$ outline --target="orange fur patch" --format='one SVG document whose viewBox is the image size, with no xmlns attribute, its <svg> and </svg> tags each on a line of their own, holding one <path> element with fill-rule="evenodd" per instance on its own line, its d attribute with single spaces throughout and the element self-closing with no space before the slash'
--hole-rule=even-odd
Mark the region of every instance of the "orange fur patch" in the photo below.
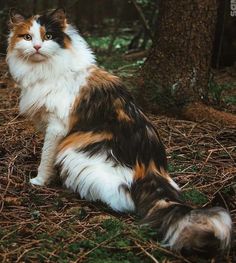
<svg viewBox="0 0 236 263">
<path fill-rule="evenodd" d="M 63 22 L 63 31 L 65 31 L 65 30 L 68 25 L 66 17 Z"/>
<path fill-rule="evenodd" d="M 71 47 L 71 41 L 69 37 L 67 36 L 65 36 L 64 39 L 64 45 L 66 49 L 67 47 L 67 49 Z"/>
<path fill-rule="evenodd" d="M 40 26 L 40 34 L 42 41 L 44 38 L 46 33 L 46 29 L 45 26 Z"/>
<path fill-rule="evenodd" d="M 31 17 L 23 22 L 15 24 L 14 23 L 11 32 L 12 30 L 13 35 L 10 40 L 9 47 L 8 46 L 9 51 L 12 51 L 17 42 L 18 42 L 22 39 L 21 35 L 28 34 L 31 27 L 33 23 L 33 17 Z"/>
<path fill-rule="evenodd" d="M 125 113 L 124 108 L 124 103 L 122 103 L 121 99 L 116 99 L 114 103 L 114 104 L 116 111 L 118 120 L 121 121 L 132 122 L 133 120 Z"/>
<path fill-rule="evenodd" d="M 161 166 L 159 169 L 160 170 L 158 170 L 154 161 L 152 159 L 149 163 L 147 170 L 148 172 L 152 173 L 157 174 L 163 177 L 166 177 L 166 173 L 165 175 L 164 170 Z"/>
<path fill-rule="evenodd" d="M 142 163 L 136 162 L 136 164 L 134 168 L 134 179 L 136 180 L 144 178 L 146 174 L 146 169 L 144 164 Z"/>
<path fill-rule="evenodd" d="M 59 144 L 58 151 L 60 152 L 65 150 L 71 147 L 72 148 L 84 148 L 89 145 L 95 143 L 100 142 L 104 140 L 111 140 L 113 137 L 114 136 L 110 133 L 106 132 L 96 133 L 91 132 L 87 132 L 81 133 L 83 132 L 77 132 L 67 137 Z"/>
<path fill-rule="evenodd" d="M 154 161 L 152 159 L 150 162 L 147 170 L 149 171 L 147 172 L 151 172 L 160 176 L 168 180 L 169 181 L 171 181 L 172 180 L 167 171 L 162 167 L 157 168 L 157 167 Z"/>
<path fill-rule="evenodd" d="M 148 173 L 152 173 L 162 177 L 169 181 L 171 180 L 171 179 L 167 171 L 162 167 L 157 168 L 157 167 L 154 161 L 152 160 L 151 160 L 148 165 L 147 167 L 142 163 L 137 162 L 134 168 L 135 173 L 134 174 L 134 178 L 135 180 L 139 179 L 143 179 Z"/>
<path fill-rule="evenodd" d="M 115 112 L 117 112 L 118 118 L 119 121 L 123 121 L 130 122 L 132 121 L 128 115 L 122 110 L 124 109 L 119 109 Z"/>
<path fill-rule="evenodd" d="M 79 120 L 78 114 L 77 116 L 74 112 L 72 112 L 69 118 L 69 131 L 71 131 L 71 130 Z"/>
<path fill-rule="evenodd" d="M 88 81 L 88 86 L 92 87 L 96 87 L 101 86 L 105 88 L 110 88 L 113 86 L 119 85 L 121 83 L 121 79 L 120 81 L 119 77 L 113 75 L 108 72 L 101 69 L 97 67 L 92 67 L 92 71 L 87 81 Z"/>
<path fill-rule="evenodd" d="M 178 202 L 170 201 L 168 201 L 163 199 L 161 200 L 156 201 L 156 202 L 153 207 L 149 210 L 146 216 L 147 217 L 154 213 L 156 211 L 160 209 L 168 208 L 170 206 L 179 204 Z"/>
</svg>

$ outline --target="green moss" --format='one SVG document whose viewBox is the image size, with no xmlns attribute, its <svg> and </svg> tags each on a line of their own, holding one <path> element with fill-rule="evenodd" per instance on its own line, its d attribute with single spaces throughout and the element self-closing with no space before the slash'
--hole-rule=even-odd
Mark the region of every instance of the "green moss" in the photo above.
<svg viewBox="0 0 236 263">
<path fill-rule="evenodd" d="M 109 232 L 115 233 L 113 232 L 121 231 L 123 227 L 123 223 L 120 220 L 116 219 L 107 219 L 103 221 L 102 226 L 103 228 Z"/>
<path fill-rule="evenodd" d="M 74 253 L 78 253 L 81 249 L 81 244 L 78 242 L 74 242 L 68 245 L 68 251 Z"/>
<path fill-rule="evenodd" d="M 224 103 L 235 105 L 236 103 L 236 97 L 235 95 L 229 96 L 224 96 L 224 93 L 228 91 L 232 90 L 236 87 L 236 83 L 229 83 L 219 84 L 214 81 L 215 80 L 210 80 L 209 83 L 208 88 L 209 86 L 209 94 L 213 101 L 217 103 L 226 102 Z"/>
<path fill-rule="evenodd" d="M 117 248 L 126 248 L 126 247 L 131 245 L 131 241 L 130 240 L 122 239 L 120 240 L 118 240 L 115 245 L 116 245 Z"/>
<path fill-rule="evenodd" d="M 194 188 L 190 189 L 192 190 L 185 191 L 182 193 L 182 197 L 184 201 L 194 203 L 192 204 L 198 205 L 202 205 L 208 202 L 208 200 L 207 196 L 203 194 L 203 193 L 198 190 Z"/>
<path fill-rule="evenodd" d="M 226 103 L 230 105 L 236 105 L 236 96 L 232 95 L 233 96 L 226 96 L 224 100 L 225 102 Z"/>
<path fill-rule="evenodd" d="M 91 249 L 95 247 L 96 245 L 94 241 L 88 240 L 83 240 L 79 242 L 80 246 L 83 248 L 87 249 Z"/>
<path fill-rule="evenodd" d="M 175 165 L 177 164 L 169 163 L 168 166 L 168 171 L 171 173 L 175 172 L 179 172 L 182 171 L 182 167 Z"/>
<path fill-rule="evenodd" d="M 94 49 L 100 51 L 107 51 L 109 48 L 110 44 L 112 40 L 111 36 L 105 36 L 101 37 L 95 36 L 91 36 L 85 39 L 88 42 L 92 49 Z M 116 37 L 113 44 L 113 50 L 121 52 L 122 51 L 127 50 L 127 48 L 130 42 L 132 36 L 130 35 L 124 35 L 118 34 L 120 35 Z"/>
<path fill-rule="evenodd" d="M 133 234 L 137 236 L 140 240 L 145 241 L 155 239 L 157 238 L 157 232 L 156 230 L 152 228 L 147 225 L 144 225 L 140 227 L 139 226 L 133 227 L 133 229 L 131 230 Z"/>
</svg>

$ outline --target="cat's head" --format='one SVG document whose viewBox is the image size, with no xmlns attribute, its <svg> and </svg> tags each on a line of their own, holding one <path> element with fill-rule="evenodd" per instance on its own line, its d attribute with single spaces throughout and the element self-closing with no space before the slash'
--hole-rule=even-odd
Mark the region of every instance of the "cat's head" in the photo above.
<svg viewBox="0 0 236 263">
<path fill-rule="evenodd" d="M 43 62 L 60 53 L 62 49 L 70 48 L 71 42 L 71 38 L 65 33 L 67 25 L 66 15 L 64 9 L 60 8 L 46 13 L 47 14 L 32 16 L 28 18 L 23 15 L 12 10 L 10 13 L 10 33 L 9 38 L 8 53 L 14 52 L 19 57 L 30 62 Z"/>
</svg>

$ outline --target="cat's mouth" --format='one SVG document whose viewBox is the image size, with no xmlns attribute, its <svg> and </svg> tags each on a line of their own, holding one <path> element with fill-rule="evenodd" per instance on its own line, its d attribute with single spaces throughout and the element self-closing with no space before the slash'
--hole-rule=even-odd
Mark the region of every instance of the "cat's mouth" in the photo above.
<svg viewBox="0 0 236 263">
<path fill-rule="evenodd" d="M 31 59 L 33 59 L 35 61 L 41 61 L 46 59 L 47 57 L 43 54 L 37 51 L 38 52 L 36 52 L 31 55 Z"/>
<path fill-rule="evenodd" d="M 34 55 L 32 56 L 37 55 L 44 56 L 41 52 L 37 51 L 31 55 Z"/>
</svg>

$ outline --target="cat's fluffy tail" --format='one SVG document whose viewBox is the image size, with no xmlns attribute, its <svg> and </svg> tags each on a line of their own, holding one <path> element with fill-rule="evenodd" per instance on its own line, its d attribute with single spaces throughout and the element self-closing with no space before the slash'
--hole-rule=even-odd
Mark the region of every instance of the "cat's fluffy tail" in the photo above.
<svg viewBox="0 0 236 263">
<path fill-rule="evenodd" d="M 196 209 L 184 204 L 180 199 L 179 191 L 172 186 L 166 179 L 158 175 L 152 174 L 148 174 L 145 178 L 137 180 L 134 184 L 132 190 L 132 196 L 139 214 L 142 218 L 141 223 L 157 229 L 157 233 L 164 246 L 167 246 L 174 250 L 187 254 L 194 253 L 200 254 L 203 256 L 211 256 L 222 252 L 228 248 L 230 244 L 232 227 L 232 222 L 229 213 L 224 209 L 220 207 Z"/>
</svg>

